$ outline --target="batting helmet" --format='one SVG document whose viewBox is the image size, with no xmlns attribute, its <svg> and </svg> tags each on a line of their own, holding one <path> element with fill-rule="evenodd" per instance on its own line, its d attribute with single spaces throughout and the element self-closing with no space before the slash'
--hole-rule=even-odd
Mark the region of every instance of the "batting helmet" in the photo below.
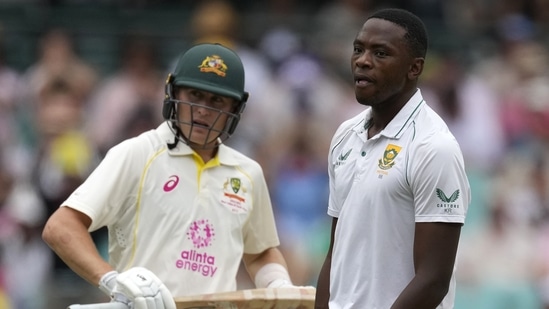
<svg viewBox="0 0 549 309">
<path fill-rule="evenodd" d="M 218 95 L 232 98 L 239 102 L 233 112 L 229 114 L 224 130 L 220 133 L 219 138 L 223 141 L 230 137 L 234 132 L 239 121 L 249 95 L 244 89 L 245 77 L 244 68 L 240 58 L 234 51 L 220 44 L 205 43 L 196 45 L 192 47 L 180 56 L 176 65 L 174 72 L 169 74 L 166 81 L 165 98 L 162 112 L 164 119 L 172 121 L 178 121 L 177 110 L 177 104 L 185 103 L 174 98 L 174 87 L 188 87 L 213 93 Z"/>
</svg>

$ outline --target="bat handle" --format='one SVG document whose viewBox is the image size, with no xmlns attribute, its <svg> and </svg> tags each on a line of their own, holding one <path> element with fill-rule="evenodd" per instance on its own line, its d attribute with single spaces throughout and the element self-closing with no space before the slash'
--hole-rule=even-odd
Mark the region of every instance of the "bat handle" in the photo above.
<svg viewBox="0 0 549 309">
<path fill-rule="evenodd" d="M 82 305 L 80 304 L 75 304 L 71 305 L 66 309 L 129 309 L 129 308 L 126 304 L 119 302 L 107 302 L 109 303 L 104 303 L 86 304 Z"/>
</svg>

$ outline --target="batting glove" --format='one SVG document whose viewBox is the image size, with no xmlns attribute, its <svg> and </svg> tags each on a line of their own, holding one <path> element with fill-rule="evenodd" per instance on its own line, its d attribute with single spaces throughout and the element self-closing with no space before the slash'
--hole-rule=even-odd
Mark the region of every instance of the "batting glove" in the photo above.
<svg viewBox="0 0 549 309">
<path fill-rule="evenodd" d="M 119 274 L 113 271 L 106 274 L 100 279 L 100 289 L 105 292 L 109 291 L 112 301 L 124 303 L 131 309 L 176 309 L 176 305 L 172 296 L 168 289 L 156 275 L 147 269 L 142 267 L 135 267 Z"/>
</svg>

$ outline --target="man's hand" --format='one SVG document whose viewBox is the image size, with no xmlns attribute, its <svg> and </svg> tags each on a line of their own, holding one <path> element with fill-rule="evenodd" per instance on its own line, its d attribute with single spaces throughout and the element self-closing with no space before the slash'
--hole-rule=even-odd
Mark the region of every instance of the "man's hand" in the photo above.
<svg viewBox="0 0 549 309">
<path fill-rule="evenodd" d="M 105 278 L 110 284 L 110 293 L 113 301 L 124 303 L 131 309 L 177 309 L 174 300 L 170 292 L 160 279 L 150 271 L 142 267 L 134 267 L 122 273 L 118 274 L 110 272 L 104 276 L 111 278 Z"/>
</svg>

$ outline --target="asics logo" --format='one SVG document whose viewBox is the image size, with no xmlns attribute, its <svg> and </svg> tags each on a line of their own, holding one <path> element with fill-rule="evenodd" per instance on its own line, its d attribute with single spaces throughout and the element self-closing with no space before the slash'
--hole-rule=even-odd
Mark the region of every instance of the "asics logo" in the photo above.
<svg viewBox="0 0 549 309">
<path fill-rule="evenodd" d="M 173 176 L 170 176 L 168 181 L 165 184 L 163 188 L 163 189 L 165 192 L 169 192 L 171 191 L 178 185 L 179 181 L 179 177 L 175 175 L 171 175 Z"/>
</svg>

